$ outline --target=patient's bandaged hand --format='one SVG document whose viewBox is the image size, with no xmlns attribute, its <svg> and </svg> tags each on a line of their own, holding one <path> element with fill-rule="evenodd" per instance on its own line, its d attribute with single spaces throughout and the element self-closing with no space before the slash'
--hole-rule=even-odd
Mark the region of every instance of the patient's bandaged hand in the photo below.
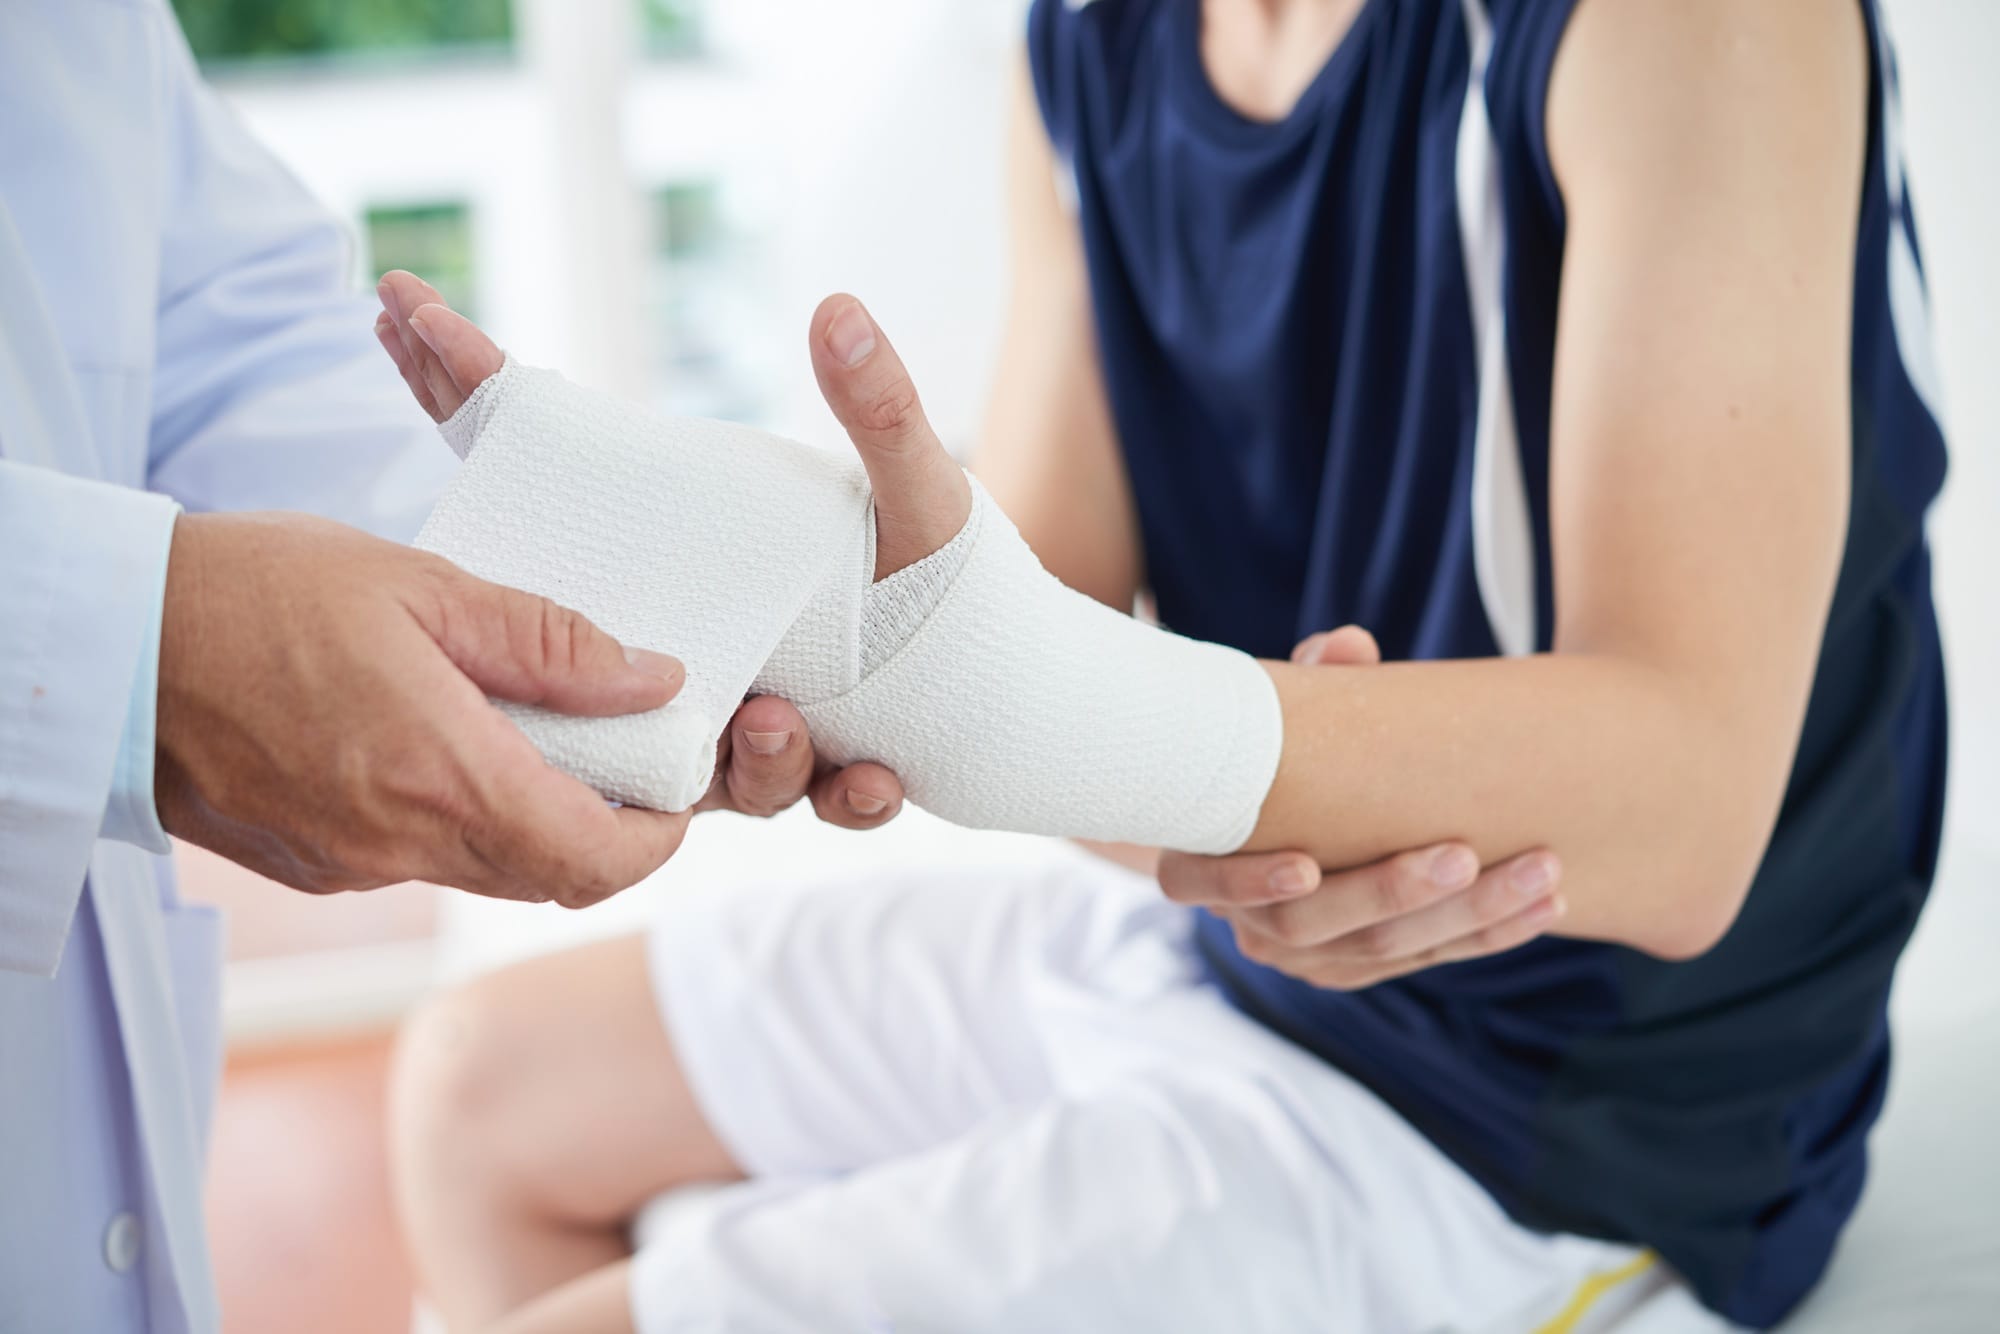
<svg viewBox="0 0 2000 1334">
<path fill-rule="evenodd" d="M 510 360 L 442 429 L 465 463 L 417 541 L 478 576 L 561 601 L 628 645 L 676 655 L 688 669 L 685 687 L 669 706 L 640 716 L 584 719 L 499 703 L 552 763 L 616 800 L 666 811 L 689 808 L 710 784 L 719 736 L 747 693 L 780 694 L 802 709 L 819 755 L 836 763 L 875 759 L 896 772 L 912 801 L 967 826 L 1145 843 L 1201 852 L 1233 851 L 1249 835 L 1276 771 L 1283 733 L 1270 677 L 1246 654 L 1153 629 L 1067 588 L 1046 572 L 977 482 L 967 528 L 943 551 L 873 586 L 874 528 L 867 478 L 858 462 L 733 424 L 663 418 Z"/>
</svg>

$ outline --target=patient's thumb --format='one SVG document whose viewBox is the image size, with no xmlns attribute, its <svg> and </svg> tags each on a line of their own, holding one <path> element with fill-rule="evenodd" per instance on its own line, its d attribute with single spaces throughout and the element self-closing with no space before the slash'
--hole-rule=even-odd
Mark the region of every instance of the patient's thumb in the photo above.
<svg viewBox="0 0 2000 1334">
<path fill-rule="evenodd" d="M 824 301 L 813 317 L 811 344 L 814 368 L 823 396 L 857 448 L 874 492 L 877 531 L 877 579 L 918 561 L 947 543 L 961 530 L 971 510 L 971 489 L 962 469 L 950 457 L 926 419 L 919 396 L 899 356 L 858 299 L 839 294 Z"/>
</svg>

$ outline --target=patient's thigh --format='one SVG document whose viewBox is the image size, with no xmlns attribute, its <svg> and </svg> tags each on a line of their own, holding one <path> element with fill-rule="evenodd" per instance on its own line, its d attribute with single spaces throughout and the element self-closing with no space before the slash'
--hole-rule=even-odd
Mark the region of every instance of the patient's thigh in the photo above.
<svg viewBox="0 0 2000 1334">
<path fill-rule="evenodd" d="M 447 994 L 418 1017 L 406 1037 L 398 1083 L 399 1114 L 451 1120 L 485 1171 L 495 1173 L 544 1212 L 585 1224 L 621 1221 L 654 1193 L 682 1183 L 740 1178 L 741 1172 L 706 1122 L 685 1080 L 655 1003 L 643 937 L 633 936 L 592 944 L 509 966 Z"/>
<path fill-rule="evenodd" d="M 1079 853 L 1042 866 L 904 867 L 845 878 L 684 895 L 667 900 L 650 936 L 655 992 L 687 1081 L 737 1163 L 748 1176 L 793 1179 L 854 1171 L 955 1139 L 1000 1112 L 1047 1097 L 1055 1089 L 1050 1008 L 1113 977 L 1142 993 L 1184 985 L 1194 969 L 1182 950 L 1186 912 L 1165 901 L 1151 881 Z"/>
</svg>

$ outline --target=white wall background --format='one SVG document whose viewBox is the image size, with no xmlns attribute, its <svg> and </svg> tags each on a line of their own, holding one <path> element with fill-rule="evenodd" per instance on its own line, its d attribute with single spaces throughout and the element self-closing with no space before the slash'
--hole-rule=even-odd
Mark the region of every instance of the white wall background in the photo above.
<svg viewBox="0 0 2000 1334">
<path fill-rule="evenodd" d="M 2000 5 L 1990 0 L 1885 0 L 1888 25 L 1900 57 L 1911 190 L 1924 252 L 1952 457 L 1952 471 L 1933 523 L 1937 584 L 1952 696 L 1952 777 L 1944 862 L 1935 896 L 1901 976 L 1899 1014 L 1911 1016 L 1948 1012 L 1974 998 L 2000 999 L 2000 973 L 1990 962 L 2000 942 L 2000 247 Z"/>
</svg>

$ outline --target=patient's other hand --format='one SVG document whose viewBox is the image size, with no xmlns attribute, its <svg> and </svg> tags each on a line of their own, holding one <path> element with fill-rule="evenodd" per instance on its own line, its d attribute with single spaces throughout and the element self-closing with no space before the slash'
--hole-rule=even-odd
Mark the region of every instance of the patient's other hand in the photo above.
<svg viewBox="0 0 2000 1334">
<path fill-rule="evenodd" d="M 901 811 L 904 793 L 894 774 L 879 764 L 863 762 L 838 769 L 817 760 L 804 718 L 786 700 L 765 696 L 745 701 L 722 736 L 714 785 L 696 810 L 731 810 L 755 816 L 774 816 L 808 795 L 820 819 L 848 829 L 869 829 L 886 823 Z M 501 348 L 472 322 L 448 307 L 432 286 L 406 271 L 385 274 L 377 290 L 384 308 L 376 323 L 376 334 L 422 407 L 438 422 L 446 421 L 505 360 Z M 872 373 L 878 386 L 883 365 L 902 371 L 891 350 L 885 357 L 863 358 L 854 373 Z M 910 561 L 943 544 L 965 520 L 963 510 L 951 530 Z M 900 440 L 885 437 L 875 452 L 896 454 Z M 912 389 L 907 401 L 922 425 Z M 865 389 L 855 389 L 849 397 L 863 403 Z"/>
<path fill-rule="evenodd" d="M 1561 915 L 1558 861 L 1547 850 L 1534 850 L 1482 869 L 1472 849 L 1460 843 L 1444 843 L 1403 853 L 1366 867 L 1323 871 L 1301 852 L 1279 852 L 1206 857 L 1167 851 L 1159 861 L 1158 878 L 1169 899 L 1209 909 L 1230 922 L 1244 956 L 1324 989 L 1354 990 L 1437 965 L 1503 952 L 1545 933 Z M 1293 662 L 1334 666 L 1372 666 L 1380 661 L 1379 647 L 1365 630 L 1351 626 L 1309 637 L 1294 649 Z"/>
</svg>

